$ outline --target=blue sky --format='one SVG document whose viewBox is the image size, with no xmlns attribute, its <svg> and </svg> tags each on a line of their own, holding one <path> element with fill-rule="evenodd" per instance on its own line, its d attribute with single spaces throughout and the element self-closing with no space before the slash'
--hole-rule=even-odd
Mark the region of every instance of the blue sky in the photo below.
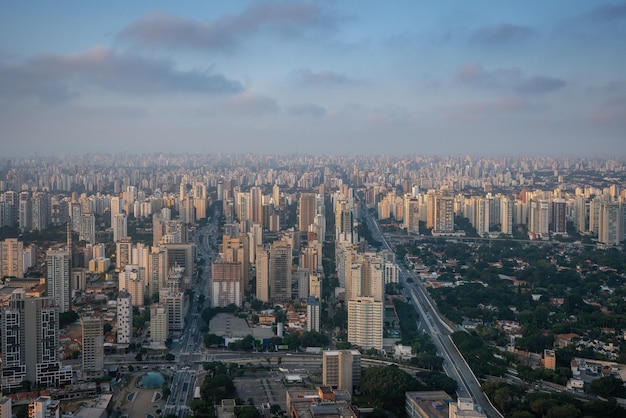
<svg viewBox="0 0 626 418">
<path fill-rule="evenodd" d="M 265 1 L 1 2 L 0 7 L 0 152 L 6 156 L 104 152 L 151 152 L 210 153 L 227 152 L 345 154 L 435 154 L 593 156 L 626 156 L 626 2 L 564 1 L 503 2 L 499 1 L 293 1 Z"/>
</svg>

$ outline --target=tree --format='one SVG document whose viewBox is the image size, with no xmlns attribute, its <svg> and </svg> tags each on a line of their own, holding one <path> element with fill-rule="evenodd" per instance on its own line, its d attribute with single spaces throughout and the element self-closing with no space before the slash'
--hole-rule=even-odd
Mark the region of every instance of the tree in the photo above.
<svg viewBox="0 0 626 418">
<path fill-rule="evenodd" d="M 282 411 L 281 406 L 277 404 L 272 404 L 270 407 L 270 412 L 272 415 L 273 416 L 278 416 Z"/>
<path fill-rule="evenodd" d="M 165 356 L 165 360 L 170 362 L 175 360 L 175 355 L 171 353 L 167 353 Z"/>
<path fill-rule="evenodd" d="M 163 399 L 166 400 L 170 396 L 171 392 L 170 388 L 168 387 L 166 383 L 164 383 L 161 388 Z"/>
<path fill-rule="evenodd" d="M 611 376 L 607 376 L 592 381 L 590 385 L 592 391 L 597 394 L 604 397 L 623 397 L 626 392 L 626 390 L 621 379 Z"/>
<path fill-rule="evenodd" d="M 63 312 L 59 314 L 59 328 L 63 328 L 70 325 L 75 322 L 79 319 L 79 314 L 72 310 L 68 310 L 70 311 Z"/>
<path fill-rule="evenodd" d="M 415 390 L 419 388 L 417 380 L 396 366 L 375 366 L 363 370 L 363 374 L 361 382 L 361 391 L 374 405 L 381 405 L 385 408 L 395 413 L 400 414 L 404 411 L 404 400 L 405 392 Z"/>
<path fill-rule="evenodd" d="M 203 340 L 206 347 L 216 346 L 221 347 L 219 346 L 224 346 L 225 341 L 223 337 L 213 334 L 206 333 Z"/>
<path fill-rule="evenodd" d="M 261 414 L 260 412 L 255 406 L 251 405 L 247 405 L 243 406 L 239 406 L 235 407 L 235 414 L 237 418 L 261 418 Z"/>
</svg>

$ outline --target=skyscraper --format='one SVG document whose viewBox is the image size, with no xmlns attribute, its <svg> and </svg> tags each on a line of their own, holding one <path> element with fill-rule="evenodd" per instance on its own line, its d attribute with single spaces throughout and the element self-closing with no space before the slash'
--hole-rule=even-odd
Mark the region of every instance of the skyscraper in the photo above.
<svg viewBox="0 0 626 418">
<path fill-rule="evenodd" d="M 312 295 L 308 297 L 306 306 L 307 308 L 306 327 L 306 331 L 313 331 L 320 332 L 320 311 L 321 307 L 320 302 L 315 296 Z"/>
<path fill-rule="evenodd" d="M 434 206 L 433 233 L 447 234 L 454 232 L 454 198 L 450 196 L 443 196 L 439 194 L 433 197 L 434 202 Z"/>
<path fill-rule="evenodd" d="M 124 237 L 116 242 L 116 271 L 122 271 L 126 265 L 132 263 L 132 252 L 133 246 L 131 237 Z"/>
<path fill-rule="evenodd" d="M 604 202 L 600 207 L 599 214 L 598 243 L 606 247 L 617 245 L 619 244 L 623 237 L 622 230 L 622 221 L 623 219 L 619 202 Z"/>
<path fill-rule="evenodd" d="M 70 250 L 63 247 L 53 247 L 48 250 L 46 254 L 47 276 L 46 280 L 47 286 L 47 296 L 52 299 L 61 313 L 71 310 L 70 268 L 71 270 L 70 255 Z"/>
<path fill-rule="evenodd" d="M 308 231 L 308 227 L 314 222 L 316 211 L 316 197 L 314 193 L 303 193 L 300 195 L 299 204 L 298 225 L 300 231 Z"/>
<path fill-rule="evenodd" d="M 256 261 L 255 265 L 256 277 L 256 298 L 261 301 L 265 302 L 269 302 L 269 250 L 260 244 L 256 250 Z"/>
<path fill-rule="evenodd" d="M 81 320 L 83 340 L 82 345 L 82 369 L 84 374 L 95 376 L 100 376 L 104 368 L 104 347 L 103 324 L 101 318 L 93 317 L 83 317 Z"/>
<path fill-rule="evenodd" d="M 419 234 L 419 223 L 420 217 L 419 204 L 419 200 L 415 197 L 409 194 L 405 194 L 404 199 L 404 210 L 403 225 L 407 232 Z"/>
<path fill-rule="evenodd" d="M 131 340 L 133 325 L 132 296 L 127 292 L 123 291 L 119 293 L 117 300 L 117 344 L 130 344 Z"/>
<path fill-rule="evenodd" d="M 167 315 L 167 311 L 166 307 L 162 304 L 153 303 L 150 308 L 151 315 L 150 316 L 150 329 L 151 341 L 157 343 L 164 344 L 169 336 L 169 332 Z"/>
<path fill-rule="evenodd" d="M 555 234 L 563 235 L 567 233 L 566 224 L 566 203 L 564 199 L 556 199 L 552 201 L 551 221 L 550 224 L 551 231 Z"/>
<path fill-rule="evenodd" d="M 26 380 L 44 387 L 57 386 L 71 382 L 72 374 L 71 367 L 62 367 L 58 360 L 59 332 L 59 312 L 50 298 L 28 298 L 23 288 L 13 290 L 8 306 L 2 308 L 1 335 L 2 365 L 1 386 L 3 390 L 21 387 L 23 381 Z"/>
<path fill-rule="evenodd" d="M 242 293 L 239 297 L 241 301 L 243 298 L 243 292 L 248 288 L 250 279 L 249 273 L 250 269 L 249 244 L 249 238 L 247 234 L 242 233 L 236 238 L 226 235 L 223 236 L 222 252 L 224 261 L 231 262 L 240 263 L 241 270 L 240 279 L 240 289 Z"/>
<path fill-rule="evenodd" d="M 116 242 L 120 241 L 123 237 L 127 237 L 128 233 L 127 232 L 127 218 L 125 213 L 120 213 L 112 217 L 113 237 L 113 241 Z"/>
<path fill-rule="evenodd" d="M 241 280 L 241 263 L 237 262 L 229 262 L 222 260 L 217 260 L 212 265 L 211 271 L 212 273 L 212 293 L 212 307 L 225 307 L 231 304 L 240 306 L 242 301 Z"/>
<path fill-rule="evenodd" d="M 23 256 L 24 252 L 23 243 L 16 238 L 8 238 L 1 242 L 0 249 L 0 278 L 11 277 L 22 278 L 24 274 L 24 267 Z"/>
<path fill-rule="evenodd" d="M 95 245 L 96 238 L 95 227 L 95 216 L 91 213 L 86 213 L 81 216 L 80 221 L 79 240 L 83 240 L 92 245 Z"/>
<path fill-rule="evenodd" d="M 270 245 L 269 270 L 269 296 L 270 300 L 278 300 L 283 301 L 291 299 L 291 280 L 292 250 L 290 244 L 284 241 L 275 241 Z"/>
<path fill-rule="evenodd" d="M 377 301 L 372 297 L 362 297 L 348 300 L 348 341 L 356 345 L 365 350 L 373 348 L 379 351 L 383 349 L 383 302 Z"/>
</svg>

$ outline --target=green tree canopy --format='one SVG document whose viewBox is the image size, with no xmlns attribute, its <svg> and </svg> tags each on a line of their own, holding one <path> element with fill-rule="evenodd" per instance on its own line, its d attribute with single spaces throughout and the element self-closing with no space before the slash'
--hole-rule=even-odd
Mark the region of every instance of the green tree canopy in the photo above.
<svg viewBox="0 0 626 418">
<path fill-rule="evenodd" d="M 416 379 L 396 366 L 374 366 L 363 370 L 363 374 L 361 382 L 361 391 L 374 405 L 381 405 L 388 410 L 401 412 L 404 411 L 404 402 L 405 392 L 415 390 L 419 388 L 419 384 Z"/>
</svg>

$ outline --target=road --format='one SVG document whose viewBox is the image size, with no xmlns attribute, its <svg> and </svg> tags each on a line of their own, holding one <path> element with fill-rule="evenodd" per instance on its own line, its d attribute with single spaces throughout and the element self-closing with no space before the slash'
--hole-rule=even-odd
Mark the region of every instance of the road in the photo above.
<svg viewBox="0 0 626 418">
<path fill-rule="evenodd" d="M 452 340 L 451 335 L 455 330 L 442 318 L 429 297 L 426 289 L 419 278 L 399 264 L 401 281 L 404 285 L 410 299 L 421 317 L 422 330 L 429 333 L 438 350 L 438 355 L 444 359 L 444 370 L 448 376 L 456 380 L 458 385 L 458 397 L 472 397 L 476 406 L 489 417 L 503 417 L 500 413 L 492 404 L 482 391 L 478 380 Z M 382 232 L 376 219 L 365 210 L 367 225 L 372 234 L 373 238 L 381 242 L 386 249 L 392 251 L 383 233 Z M 412 282 L 405 281 L 408 277 L 412 278 Z"/>
<path fill-rule="evenodd" d="M 188 369 L 186 370 L 178 370 L 174 376 L 171 386 L 171 392 L 167 400 L 164 410 L 164 415 L 173 414 L 180 418 L 183 418 L 189 415 L 190 411 L 188 404 L 193 398 L 196 381 L 196 371 Z"/>
<path fill-rule="evenodd" d="M 197 363 L 207 359 L 200 329 L 202 322 L 201 313 L 198 308 L 199 296 L 204 294 L 205 300 L 204 306 L 209 306 L 211 299 L 211 266 L 216 255 L 215 246 L 216 241 L 215 237 L 217 229 L 217 216 L 213 216 L 207 225 L 195 230 L 192 235 L 199 255 L 203 261 L 202 274 L 194 280 L 194 300 L 187 315 L 185 328 L 172 352 L 176 357 L 177 363 L 181 368 L 175 372 L 171 386 L 171 392 L 165 405 L 164 415 L 173 414 L 180 418 L 189 417 L 190 411 L 188 404 L 193 399 L 197 378 L 197 372 L 194 368 Z"/>
</svg>

